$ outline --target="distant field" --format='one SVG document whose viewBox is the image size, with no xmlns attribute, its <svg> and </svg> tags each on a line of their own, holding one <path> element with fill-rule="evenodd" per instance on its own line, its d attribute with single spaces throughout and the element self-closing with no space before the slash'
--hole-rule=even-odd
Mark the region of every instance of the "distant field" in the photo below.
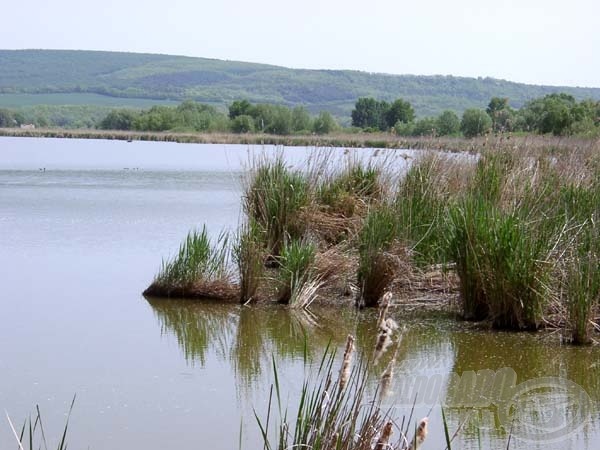
<svg viewBox="0 0 600 450">
<path fill-rule="evenodd" d="M 156 105 L 176 105 L 180 103 L 179 101 L 113 97 L 90 93 L 52 93 L 48 94 L 0 94 L 0 107 L 13 108 L 41 105 L 50 105 L 54 106 L 63 105 L 91 105 L 109 107 L 118 107 L 147 108 Z"/>
</svg>

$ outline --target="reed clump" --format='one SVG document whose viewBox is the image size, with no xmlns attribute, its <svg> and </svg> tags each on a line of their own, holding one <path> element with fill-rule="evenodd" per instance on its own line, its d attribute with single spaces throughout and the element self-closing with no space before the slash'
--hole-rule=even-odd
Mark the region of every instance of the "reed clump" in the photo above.
<svg viewBox="0 0 600 450">
<path fill-rule="evenodd" d="M 495 327 L 514 329 L 537 329 L 541 323 L 551 266 L 547 260 L 552 242 L 544 233 L 538 233 L 533 224 L 526 223 L 516 215 L 502 212 L 482 199 L 471 199 L 454 207 L 450 214 L 451 220 L 449 240 L 449 252 L 455 262 L 461 285 L 464 313 L 466 318 L 479 320 L 489 318 Z"/>
<path fill-rule="evenodd" d="M 445 300 L 458 292 L 464 319 L 489 321 L 496 328 L 533 330 L 543 326 L 559 326 L 570 330 L 574 342 L 589 342 L 598 302 L 598 220 L 600 210 L 600 144 L 569 148 L 558 142 L 549 142 L 501 139 L 482 142 L 478 154 L 447 155 L 426 152 L 412 161 L 408 168 L 385 161 L 346 158 L 345 163 L 325 153 L 299 170 L 287 166 L 282 155 L 255 160 L 246 180 L 243 202 L 244 226 L 234 246 L 233 256 L 239 275 L 238 299 L 243 303 L 258 296 L 303 308 L 319 297 L 341 302 L 352 293 L 358 306 L 377 306 L 386 291 L 411 295 L 445 296 Z M 188 270 L 198 259 L 182 246 L 179 257 L 167 263 L 155 281 L 169 295 L 186 292 L 199 281 L 230 279 L 222 276 L 209 276 L 211 264 Z"/>
<path fill-rule="evenodd" d="M 444 155 L 432 154 L 424 154 L 413 162 L 405 175 L 400 181 L 394 200 L 394 207 L 398 222 L 399 239 L 409 246 L 415 262 L 422 266 L 438 263 L 443 260 L 444 251 L 440 237 L 446 233 L 446 225 L 445 216 L 447 203 L 465 187 L 465 180 L 468 176 L 469 170 L 469 162 L 459 160 Z"/>
<path fill-rule="evenodd" d="M 347 164 L 345 170 L 330 179 L 326 180 L 318 187 L 317 194 L 317 200 L 319 204 L 324 206 L 334 213 L 342 215 L 345 217 L 352 217 L 355 213 L 359 212 L 362 206 L 381 199 L 383 192 L 383 187 L 381 183 L 381 170 L 373 164 L 364 164 L 359 161 L 354 161 Z"/>
<path fill-rule="evenodd" d="M 416 449 L 425 441 L 427 434 L 428 418 L 423 418 L 417 424 L 412 421 L 413 412 L 412 408 L 401 416 L 397 408 L 386 408 L 377 393 L 381 387 L 373 392 L 369 388 L 369 364 L 355 355 L 355 338 L 349 334 L 339 372 L 335 368 L 335 352 L 330 350 L 326 351 L 312 376 L 308 375 L 303 382 L 297 410 L 291 413 L 281 405 L 282 394 L 279 383 L 279 377 L 276 364 L 273 364 L 275 382 L 269 400 L 266 419 L 261 419 L 255 411 L 256 420 L 264 443 L 264 448 L 283 450 L 294 448 L 308 448 L 324 450 L 375 450 L 394 449 L 399 450 Z"/>
<path fill-rule="evenodd" d="M 398 232 L 398 221 L 394 210 L 389 206 L 383 205 L 370 211 L 358 236 L 359 265 L 358 269 L 357 280 L 360 290 L 360 303 L 366 306 L 376 306 L 393 279 L 395 272 L 395 260 L 392 255 L 388 253 L 396 239 Z"/>
<path fill-rule="evenodd" d="M 229 300 L 235 298 L 238 292 L 232 281 L 232 275 L 228 264 L 229 250 L 229 239 L 227 233 L 221 233 L 214 244 L 210 239 L 206 227 L 203 227 L 201 231 L 191 230 L 180 246 L 177 255 L 171 259 L 163 261 L 161 269 L 150 286 L 144 291 L 144 295 L 153 296 L 194 297 L 211 298 Z"/>
<path fill-rule="evenodd" d="M 289 239 L 298 239 L 302 237 L 305 231 L 303 222 L 299 220 L 301 210 L 309 204 L 309 186 L 306 176 L 300 172 L 291 170 L 285 164 L 283 156 L 279 155 L 272 161 L 268 160 L 256 163 L 254 168 L 250 171 L 250 177 L 247 184 L 243 201 L 244 210 L 249 219 L 255 222 L 264 238 L 265 247 L 273 262 L 278 257 L 285 242 Z"/>
<path fill-rule="evenodd" d="M 315 245 L 306 240 L 292 240 L 283 246 L 280 258 L 280 265 L 278 275 L 278 302 L 292 305 L 293 306 L 299 303 L 301 294 L 305 285 L 315 278 L 314 266 L 315 256 L 316 250 Z"/>
<path fill-rule="evenodd" d="M 257 297 L 258 290 L 264 274 L 265 250 L 263 244 L 263 237 L 261 236 L 259 227 L 253 220 L 249 220 L 248 223 L 244 224 L 239 231 L 233 249 L 233 258 L 239 274 L 239 283 L 240 303 L 244 304 L 253 300 Z"/>
<path fill-rule="evenodd" d="M 578 208 L 577 212 L 586 209 L 577 222 L 577 229 L 572 248 L 564 272 L 564 282 L 569 326 L 571 330 L 571 339 L 574 344 L 588 344 L 592 342 L 591 332 L 593 328 L 592 319 L 600 304 L 600 191 L 596 186 L 593 193 L 587 192 L 583 201 L 587 208 Z"/>
</svg>

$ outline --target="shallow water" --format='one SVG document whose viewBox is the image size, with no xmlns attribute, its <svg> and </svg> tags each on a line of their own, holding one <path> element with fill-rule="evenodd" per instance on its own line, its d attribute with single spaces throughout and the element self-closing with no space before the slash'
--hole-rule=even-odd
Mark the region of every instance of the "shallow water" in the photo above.
<svg viewBox="0 0 600 450">
<path fill-rule="evenodd" d="M 264 414 L 272 378 L 271 357 L 276 359 L 285 401 L 293 405 L 304 376 L 314 365 L 303 360 L 318 361 L 328 344 L 341 349 L 348 332 L 356 336 L 359 353 L 370 354 L 376 336 L 374 312 L 322 308 L 313 310 L 314 317 L 278 307 L 245 307 L 202 302 L 144 299 L 140 292 L 149 284 L 163 257 L 171 256 L 188 230 L 206 224 L 212 233 L 238 226 L 241 171 L 250 154 L 279 151 L 268 147 L 158 143 L 0 138 L 0 278 L 3 287 L 0 335 L 0 406 L 19 424 L 39 403 L 50 440 L 58 438 L 73 394 L 77 394 L 69 432 L 69 447 L 94 449 L 237 448 L 240 427 L 244 449 L 258 448 L 259 436 L 252 409 Z M 416 418 L 430 414 L 430 433 L 424 448 L 445 448 L 439 400 L 445 397 L 450 431 L 462 426 L 455 448 L 488 448 L 506 448 L 507 434 L 500 426 L 493 387 L 472 391 L 490 394 L 482 400 L 451 392 L 449 380 L 452 373 L 509 368 L 516 372 L 518 385 L 523 387 L 516 429 L 511 448 L 568 448 L 595 449 L 600 435 L 600 370 L 598 349 L 561 346 L 557 335 L 496 333 L 473 328 L 448 317 L 422 317 L 392 312 L 405 329 L 398 355 L 394 387 L 385 404 L 408 414 L 416 395 Z M 0 448 L 13 448 L 9 426 L 0 420 Z M 533 443 L 520 438 L 520 422 L 535 424 L 536 429 L 527 428 L 530 437 L 541 429 Z M 285 156 L 297 164 L 309 153 L 310 149 L 288 149 Z M 555 430 L 556 443 L 545 443 L 542 438 Z M 373 370 L 373 388 L 382 366 Z"/>
</svg>

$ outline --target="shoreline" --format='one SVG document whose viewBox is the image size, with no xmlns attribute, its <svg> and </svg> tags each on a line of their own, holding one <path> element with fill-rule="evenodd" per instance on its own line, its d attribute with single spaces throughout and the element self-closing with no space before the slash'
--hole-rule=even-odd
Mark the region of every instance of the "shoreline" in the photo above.
<svg viewBox="0 0 600 450">
<path fill-rule="evenodd" d="M 73 139 L 87 139 L 166 142 L 201 144 L 266 145 L 285 146 L 367 148 L 431 150 L 441 150 L 453 152 L 477 152 L 487 147 L 523 146 L 534 148 L 576 149 L 600 145 L 600 139 L 589 139 L 573 137 L 562 137 L 528 134 L 530 135 L 492 135 L 469 139 L 460 137 L 402 137 L 387 133 L 338 133 L 326 135 L 285 135 L 177 132 L 154 132 L 82 129 L 66 129 L 52 128 L 36 129 L 0 128 L 0 137 L 19 137 Z"/>
</svg>

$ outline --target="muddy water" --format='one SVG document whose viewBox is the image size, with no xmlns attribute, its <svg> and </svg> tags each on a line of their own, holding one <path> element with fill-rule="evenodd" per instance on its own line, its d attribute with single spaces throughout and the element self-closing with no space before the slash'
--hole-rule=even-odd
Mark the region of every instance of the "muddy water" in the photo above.
<svg viewBox="0 0 600 450">
<path fill-rule="evenodd" d="M 240 186 L 239 175 L 249 154 L 274 150 L 238 146 L 1 138 L 0 143 L 0 278 L 2 282 L 0 342 L 0 404 L 18 424 L 40 404 L 49 440 L 57 439 L 73 394 L 77 394 L 69 432 L 69 447 L 98 449 L 237 448 L 241 429 L 243 449 L 258 448 L 259 436 L 252 411 L 263 413 L 272 381 L 272 356 L 277 364 L 285 402 L 294 404 L 305 374 L 310 372 L 327 346 L 341 348 L 348 332 L 356 336 L 359 354 L 370 355 L 375 340 L 376 320 L 372 312 L 347 309 L 313 309 L 311 316 L 286 309 L 147 299 L 140 294 L 151 280 L 163 257 L 171 255 L 188 229 L 206 224 L 213 233 L 238 224 Z M 440 404 L 444 404 L 450 431 L 461 428 L 453 448 L 507 448 L 508 430 L 513 429 L 511 448 L 596 448 L 599 440 L 600 352 L 595 348 L 577 349 L 561 345 L 559 335 L 495 333 L 458 322 L 451 317 L 409 315 L 394 309 L 393 316 L 405 328 L 398 353 L 393 393 L 385 402 L 400 414 L 409 413 L 415 401 L 415 417 L 430 416 L 430 433 L 424 448 L 445 448 Z M 0 424 L 0 448 L 13 448 L 7 422 Z M 300 161 L 310 150 L 293 148 L 286 153 L 290 161 Z M 372 370 L 372 388 L 390 355 Z M 508 382 L 498 383 L 500 373 Z"/>
</svg>

